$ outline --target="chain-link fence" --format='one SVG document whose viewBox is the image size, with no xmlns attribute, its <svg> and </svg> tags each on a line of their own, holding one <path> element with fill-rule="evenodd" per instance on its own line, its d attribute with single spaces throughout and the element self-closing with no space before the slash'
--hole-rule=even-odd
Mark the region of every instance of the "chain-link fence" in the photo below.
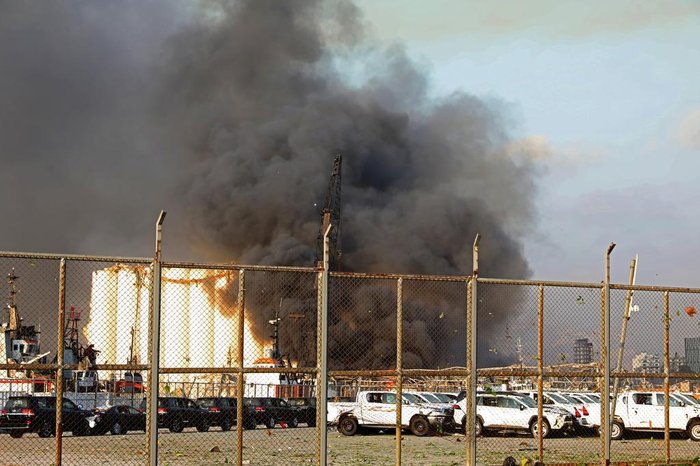
<svg viewBox="0 0 700 466">
<path fill-rule="evenodd" d="M 336 272 L 307 268 L 168 263 L 146 259 L 1 253 L 0 268 L 6 275 L 7 304 L 0 350 L 1 464 L 319 464 L 503 464 L 509 456 L 519 464 L 526 458 L 548 464 L 651 461 L 692 463 L 700 454 L 700 316 L 700 290 L 632 285 L 523 281 L 453 276 L 377 275 Z"/>
</svg>

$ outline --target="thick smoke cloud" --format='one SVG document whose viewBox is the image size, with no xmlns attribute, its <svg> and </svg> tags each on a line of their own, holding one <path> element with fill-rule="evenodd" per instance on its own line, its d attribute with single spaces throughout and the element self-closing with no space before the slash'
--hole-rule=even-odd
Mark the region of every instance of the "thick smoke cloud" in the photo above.
<svg viewBox="0 0 700 466">
<path fill-rule="evenodd" d="M 469 273 L 471 244 L 476 232 L 482 233 L 482 276 L 525 277 L 530 273 L 517 235 L 529 227 L 533 214 L 534 168 L 506 153 L 511 119 L 501 104 L 462 93 L 432 99 L 428 72 L 412 62 L 400 45 L 385 47 L 373 43 L 360 13 L 351 2 L 314 0 L 181 3 L 167 1 L 99 3 L 74 0 L 60 3 L 2 2 L 0 16 L 0 141 L 4 166 L 1 186 L 6 222 L 0 237 L 8 249 L 150 256 L 152 223 L 160 207 L 169 210 L 166 258 L 196 257 L 226 261 L 283 265 L 311 265 L 329 173 L 336 152 L 344 154 L 341 246 L 343 270 L 437 274 Z M 415 341 L 441 350 L 411 350 L 414 365 L 453 364 L 439 355 L 463 350 L 441 341 L 442 335 L 463 325 L 461 309 L 447 309 L 448 318 L 435 323 L 423 314 L 441 308 L 418 296 L 408 304 L 407 323 Z M 331 341 L 377 341 L 357 365 L 385 359 L 391 345 L 380 338 L 391 333 L 391 318 L 352 324 L 349 307 L 335 311 Z M 370 291 L 371 299 L 346 295 L 343 301 L 362 307 L 377 305 L 376 315 L 393 312 L 393 302 L 376 304 L 385 290 Z M 255 327 L 259 335 L 269 336 L 267 303 L 262 303 Z M 300 360 L 310 351 L 293 341 L 299 334 L 282 331 L 282 337 Z M 495 319 L 481 323 L 484 336 L 499 316 L 494 308 Z"/>
<path fill-rule="evenodd" d="M 527 224 L 532 212 L 533 175 L 527 163 L 517 163 L 503 152 L 508 140 L 507 116 L 498 105 L 462 93 L 434 100 L 429 96 L 428 75 L 397 46 L 382 50 L 362 39 L 360 14 L 347 2 L 325 3 L 314 1 L 271 2 L 259 1 L 228 4 L 174 37 L 164 70 L 163 113 L 168 115 L 174 142 L 193 163 L 185 181 L 184 193 L 202 250 L 219 259 L 233 258 L 244 263 L 312 265 L 315 238 L 333 157 L 338 151 L 344 155 L 341 246 L 344 270 L 444 274 L 469 273 L 471 241 L 477 231 L 485 236 L 482 274 L 504 277 L 527 277 L 528 267 L 513 233 Z M 395 330 L 395 301 L 380 289 L 344 290 L 334 314 L 330 336 L 338 367 L 376 367 L 396 356 L 388 336 Z M 451 328 L 464 328 L 463 311 L 455 305 L 437 331 L 420 312 L 409 312 L 407 324 L 420 346 L 438 346 L 444 351 L 429 357 L 416 350 L 411 361 L 418 366 L 455 363 L 452 352 L 464 353 L 463 345 L 439 341 Z M 350 86 L 338 62 L 357 60 L 360 52 L 372 57 L 372 74 Z M 359 324 L 342 313 L 359 314 L 374 305 L 372 319 Z M 268 315 L 262 316 L 255 327 L 259 335 L 269 335 Z M 295 346 L 296 333 L 283 346 Z M 313 354 L 313 338 L 306 351 Z M 489 322 L 481 327 L 488 333 Z"/>
</svg>

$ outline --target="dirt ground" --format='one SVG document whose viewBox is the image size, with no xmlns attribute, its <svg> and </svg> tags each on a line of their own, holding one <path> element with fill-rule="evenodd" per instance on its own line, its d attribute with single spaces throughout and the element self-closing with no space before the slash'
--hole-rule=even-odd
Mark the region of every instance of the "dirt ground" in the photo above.
<svg viewBox="0 0 700 466">
<path fill-rule="evenodd" d="M 288 429 L 277 428 L 272 430 L 262 429 L 244 432 L 244 465 L 291 465 L 316 463 L 316 430 L 308 428 Z M 213 465 L 236 464 L 236 430 L 225 433 L 215 429 L 207 433 L 187 431 L 177 435 L 161 430 L 159 442 L 159 464 L 171 466 L 178 465 Z M 142 434 L 131 433 L 123 436 L 79 437 L 64 437 L 63 442 L 63 465 L 144 465 L 146 458 L 146 437 Z M 395 438 L 392 432 L 343 437 L 334 430 L 328 430 L 329 464 L 346 465 L 395 465 Z M 422 466 L 435 465 L 465 465 L 466 446 L 462 435 L 419 437 L 404 435 L 402 442 L 402 464 Z M 32 434 L 17 440 L 0 433 L 0 465 L 54 465 L 55 439 L 42 439 Z M 477 444 L 478 465 L 501 465 L 507 455 L 520 460 L 526 457 L 537 458 L 537 440 L 524 436 L 506 436 L 479 438 Z M 601 446 L 599 437 L 544 439 L 545 463 L 581 463 L 597 461 Z M 643 465 L 648 461 L 664 461 L 663 437 L 658 436 L 613 442 L 612 457 L 613 461 L 628 461 Z M 672 459 L 689 461 L 700 455 L 700 444 L 682 439 L 671 439 Z"/>
</svg>

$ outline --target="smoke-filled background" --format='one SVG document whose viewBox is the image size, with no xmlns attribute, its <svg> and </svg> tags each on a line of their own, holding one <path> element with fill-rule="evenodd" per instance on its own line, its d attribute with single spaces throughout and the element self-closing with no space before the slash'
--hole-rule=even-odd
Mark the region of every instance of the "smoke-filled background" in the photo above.
<svg viewBox="0 0 700 466">
<path fill-rule="evenodd" d="M 343 154 L 341 249 L 343 270 L 431 274 L 469 274 L 473 236 L 482 233 L 482 276 L 528 277 L 529 269 L 517 236 L 529 229 L 533 216 L 534 167 L 515 153 L 509 137 L 512 121 L 506 105 L 461 93 L 432 98 L 429 69 L 410 60 L 399 43 L 386 47 L 374 42 L 357 7 L 346 1 L 157 2 L 84 2 L 76 0 L 58 3 L 0 2 L 0 146 L 2 154 L 3 249 L 133 255 L 150 255 L 152 224 L 160 207 L 169 211 L 164 255 L 241 263 L 311 266 L 332 162 L 336 153 Z M 445 331 L 464 326 L 462 309 L 449 309 L 436 332 L 416 303 L 408 303 L 407 321 L 424 346 L 437 345 L 445 351 L 417 354 L 413 364 L 429 367 L 457 362 L 443 356 L 454 349 L 443 341 Z M 382 340 L 388 330 L 373 319 L 351 331 L 344 321 L 330 338 Z M 260 335 L 269 334 L 267 309 L 253 326 Z M 500 322 L 497 308 L 495 317 L 480 323 L 485 346 L 492 323 Z M 377 307 L 385 314 L 396 307 L 389 298 Z M 380 358 L 379 350 L 367 354 L 367 362 Z"/>
</svg>

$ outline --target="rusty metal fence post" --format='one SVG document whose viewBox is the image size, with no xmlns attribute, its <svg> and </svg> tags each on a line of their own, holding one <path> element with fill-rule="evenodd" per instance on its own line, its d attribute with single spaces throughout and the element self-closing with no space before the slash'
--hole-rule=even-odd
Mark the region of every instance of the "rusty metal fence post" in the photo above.
<svg viewBox="0 0 700 466">
<path fill-rule="evenodd" d="M 397 327 L 396 332 L 397 336 L 396 351 L 396 386 L 397 390 L 396 403 L 396 440 L 395 465 L 400 466 L 402 459 L 402 433 L 401 429 L 402 421 L 403 375 L 402 346 L 403 348 L 403 282 L 403 278 L 397 278 L 397 301 L 396 306 L 397 318 L 396 323 Z"/>
<path fill-rule="evenodd" d="M 330 224 L 323 235 L 323 266 L 319 274 L 317 330 L 317 372 L 316 376 L 317 384 L 317 421 L 318 461 L 321 466 L 325 466 L 327 462 L 327 409 L 328 367 L 327 363 L 328 345 L 328 288 L 330 249 L 329 236 L 331 228 Z"/>
<path fill-rule="evenodd" d="M 236 390 L 237 400 L 237 430 L 236 434 L 237 450 L 237 464 L 241 466 L 243 459 L 243 447 L 244 407 L 244 399 L 245 383 L 243 367 L 244 365 L 244 330 L 245 308 L 245 269 L 239 270 L 237 302 L 238 312 L 237 330 L 236 365 L 238 369 Z"/>
<path fill-rule="evenodd" d="M 664 433 L 665 455 L 666 464 L 669 464 L 671 459 L 670 448 L 670 396 L 669 392 L 670 362 L 670 315 L 669 292 L 665 291 L 663 295 L 664 311 L 664 380 L 663 384 L 664 396 Z"/>
<path fill-rule="evenodd" d="M 601 333 L 601 356 L 603 372 L 601 383 L 601 437 L 602 447 L 601 464 L 605 466 L 609 465 L 610 461 L 611 434 L 612 422 L 614 418 L 614 413 L 610 414 L 610 361 L 608 352 L 610 343 L 610 256 L 616 244 L 612 242 L 608 247 L 605 256 L 605 270 L 604 293 Z"/>
<path fill-rule="evenodd" d="M 624 317 L 623 318 L 617 359 L 615 371 L 619 373 L 622 369 L 622 366 L 627 329 L 631 314 L 631 306 L 633 294 L 634 292 L 632 288 L 629 288 L 626 293 Z M 612 403 L 611 413 L 613 413 L 613 418 L 616 409 L 620 375 L 615 377 L 613 382 Z M 636 268 L 638 260 L 636 258 L 631 260 L 630 264 L 629 281 L 629 285 L 634 285 L 636 277 Z"/>
<path fill-rule="evenodd" d="M 243 428 L 245 421 L 243 418 L 243 399 L 245 388 L 245 376 L 243 373 L 243 355 L 245 324 L 245 269 L 238 270 L 238 322 L 236 354 L 236 365 L 239 369 L 236 378 L 236 464 L 240 466 L 243 462 Z"/>
<path fill-rule="evenodd" d="M 63 380 L 64 354 L 64 341 L 63 326 L 65 310 L 66 282 L 66 263 L 65 258 L 60 259 L 59 274 L 59 288 L 58 321 L 57 351 L 56 386 L 56 418 L 55 429 L 56 437 L 55 466 L 61 466 L 62 462 L 62 439 L 63 435 L 62 424 Z"/>
<path fill-rule="evenodd" d="M 471 292 L 471 301 L 470 312 L 468 318 L 468 347 L 467 361 L 469 376 L 469 383 L 467 388 L 466 405 L 466 413 L 465 432 L 467 448 L 467 465 L 475 465 L 477 461 L 475 424 L 476 420 L 476 397 L 478 377 L 477 370 L 476 345 L 477 325 L 477 298 L 478 264 L 478 257 L 480 236 L 477 232 L 473 245 L 473 265 L 470 290 Z"/>
<path fill-rule="evenodd" d="M 162 225 L 167 212 L 161 211 L 156 223 L 156 230 L 155 253 L 153 264 L 153 281 L 151 322 L 150 329 L 151 333 L 149 355 L 150 353 L 150 389 L 147 401 L 147 411 L 148 463 L 152 466 L 157 466 L 158 458 L 158 432 L 157 409 L 159 390 L 160 338 L 161 284 L 161 253 Z"/>
<path fill-rule="evenodd" d="M 537 415 L 538 429 L 538 460 L 543 463 L 543 438 L 541 434 L 542 430 L 543 412 L 543 376 L 544 368 L 543 364 L 544 354 L 543 342 L 544 336 L 544 289 L 543 285 L 539 285 L 538 290 L 538 353 L 537 360 L 538 366 L 537 370 L 538 394 L 537 407 L 538 411 Z"/>
</svg>

